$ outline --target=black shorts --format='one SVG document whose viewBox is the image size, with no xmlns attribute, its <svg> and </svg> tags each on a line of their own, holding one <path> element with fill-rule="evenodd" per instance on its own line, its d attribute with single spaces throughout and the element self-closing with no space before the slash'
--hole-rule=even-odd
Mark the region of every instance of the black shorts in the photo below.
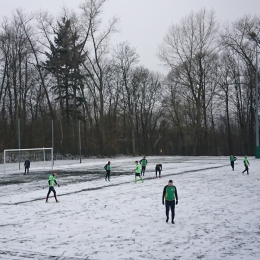
<svg viewBox="0 0 260 260">
<path fill-rule="evenodd" d="M 49 188 L 49 192 L 51 192 L 51 191 L 55 193 L 56 193 L 56 192 L 53 186 L 50 186 Z"/>
<path fill-rule="evenodd" d="M 135 173 L 136 178 L 137 177 L 140 177 L 140 173 Z"/>
</svg>

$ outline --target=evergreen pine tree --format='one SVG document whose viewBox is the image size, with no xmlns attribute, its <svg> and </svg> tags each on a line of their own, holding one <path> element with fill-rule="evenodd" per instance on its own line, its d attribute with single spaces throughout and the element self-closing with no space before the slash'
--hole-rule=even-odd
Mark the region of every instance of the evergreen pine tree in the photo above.
<svg viewBox="0 0 260 260">
<path fill-rule="evenodd" d="M 52 87 L 56 95 L 57 95 L 55 99 L 60 101 L 60 108 L 65 115 L 66 115 L 67 123 L 69 123 L 70 116 L 76 119 L 79 115 L 78 107 L 82 105 L 82 100 L 79 94 L 80 85 L 82 84 L 84 76 L 80 72 L 81 66 L 85 59 L 85 56 L 81 54 L 82 46 L 83 43 L 80 43 L 78 34 L 72 30 L 71 21 L 65 18 L 63 18 L 61 22 L 58 22 L 58 28 L 55 32 L 56 35 L 54 39 L 54 43 L 50 42 L 50 53 L 45 53 L 47 58 L 44 64 L 44 68 L 53 75 L 55 79 L 55 83 Z"/>
</svg>

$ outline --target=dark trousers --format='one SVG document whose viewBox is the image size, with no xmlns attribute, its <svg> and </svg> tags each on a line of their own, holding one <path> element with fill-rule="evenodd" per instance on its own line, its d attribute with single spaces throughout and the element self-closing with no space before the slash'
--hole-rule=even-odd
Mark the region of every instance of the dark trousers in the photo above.
<svg viewBox="0 0 260 260">
<path fill-rule="evenodd" d="M 141 175 L 145 176 L 144 175 L 146 169 L 146 166 L 142 166 Z"/>
<path fill-rule="evenodd" d="M 157 176 L 157 172 L 159 172 L 159 176 L 161 176 L 161 170 L 160 169 L 156 169 L 156 178 Z"/>
<path fill-rule="evenodd" d="M 175 214 L 175 200 L 173 201 L 166 201 L 168 200 L 165 201 L 166 215 L 167 219 L 169 219 L 169 211 L 171 207 L 172 218 L 172 222 L 174 220 Z"/>
<path fill-rule="evenodd" d="M 233 171 L 234 169 L 234 161 L 231 161 L 231 165 Z"/>
<path fill-rule="evenodd" d="M 25 167 L 25 173 L 23 174 L 26 174 L 26 171 L 28 175 L 29 173 L 29 167 Z"/>
<path fill-rule="evenodd" d="M 110 170 L 106 170 L 106 174 L 105 179 L 111 180 L 110 179 Z"/>
<path fill-rule="evenodd" d="M 246 170 L 248 175 L 249 173 L 249 169 L 247 165 L 245 165 L 245 170 L 242 172 L 243 174 Z"/>
<path fill-rule="evenodd" d="M 57 201 L 56 192 L 53 186 L 52 186 L 50 187 L 49 188 L 49 189 L 46 199 L 47 202 L 50 194 L 52 190 L 53 194 L 54 193 L 55 200 Z"/>
</svg>

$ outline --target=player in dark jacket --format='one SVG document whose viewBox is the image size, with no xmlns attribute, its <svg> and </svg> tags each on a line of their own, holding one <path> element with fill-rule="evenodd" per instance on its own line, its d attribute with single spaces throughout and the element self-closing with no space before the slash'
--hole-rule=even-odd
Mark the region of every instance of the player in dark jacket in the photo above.
<svg viewBox="0 0 260 260">
<path fill-rule="evenodd" d="M 105 171 L 106 169 L 106 173 L 105 180 L 108 181 L 106 180 L 110 181 L 110 177 L 111 163 L 109 160 L 108 162 L 104 167 Z"/>
<path fill-rule="evenodd" d="M 169 210 L 171 207 L 172 217 L 172 224 L 174 224 L 175 210 L 175 203 L 178 204 L 178 196 L 176 187 L 173 185 L 173 181 L 171 180 L 169 180 L 168 185 L 165 186 L 163 190 L 162 201 L 163 206 L 165 203 L 166 211 L 166 222 L 168 222 L 169 218 Z"/>
<path fill-rule="evenodd" d="M 139 161 L 142 167 L 141 172 L 141 177 L 143 174 L 143 177 L 146 169 L 146 166 L 148 162 L 146 159 L 145 155 L 143 158 L 144 159 L 142 159 Z"/>
<path fill-rule="evenodd" d="M 25 171 L 24 175 L 26 175 L 26 171 L 28 175 L 29 174 L 30 162 L 29 158 L 28 160 L 27 158 L 24 163 Z"/>
<path fill-rule="evenodd" d="M 162 164 L 156 164 L 155 168 L 156 176 L 157 179 L 157 172 L 159 172 L 159 178 L 161 178 Z"/>
<path fill-rule="evenodd" d="M 234 170 L 234 163 L 237 159 L 235 156 L 231 155 L 230 158 L 230 162 L 233 172 Z"/>
</svg>

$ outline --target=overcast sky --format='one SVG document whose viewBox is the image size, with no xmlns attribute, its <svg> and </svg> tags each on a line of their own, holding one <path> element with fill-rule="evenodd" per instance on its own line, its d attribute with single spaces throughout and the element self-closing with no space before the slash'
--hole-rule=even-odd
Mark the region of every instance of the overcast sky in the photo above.
<svg viewBox="0 0 260 260">
<path fill-rule="evenodd" d="M 113 37 L 113 43 L 119 43 L 123 41 L 129 42 L 131 46 L 136 48 L 137 53 L 140 55 L 140 65 L 143 65 L 151 70 L 163 72 L 163 69 L 156 55 L 158 46 L 167 32 L 171 24 L 179 22 L 182 17 L 186 16 L 192 11 L 197 11 L 202 8 L 206 8 L 207 10 L 214 9 L 216 13 L 219 22 L 234 21 L 238 18 L 246 14 L 256 15 L 260 15 L 260 0 L 108 0 L 104 6 L 104 14 L 105 19 L 115 16 L 121 17 L 118 26 L 120 33 Z M 0 17 L 6 16 L 10 16 L 15 8 L 21 8 L 26 11 L 31 12 L 36 11 L 40 9 L 47 10 L 53 14 L 58 14 L 62 6 L 66 5 L 67 7 L 72 8 L 76 11 L 79 5 L 84 0 L 1 0 Z"/>
</svg>

